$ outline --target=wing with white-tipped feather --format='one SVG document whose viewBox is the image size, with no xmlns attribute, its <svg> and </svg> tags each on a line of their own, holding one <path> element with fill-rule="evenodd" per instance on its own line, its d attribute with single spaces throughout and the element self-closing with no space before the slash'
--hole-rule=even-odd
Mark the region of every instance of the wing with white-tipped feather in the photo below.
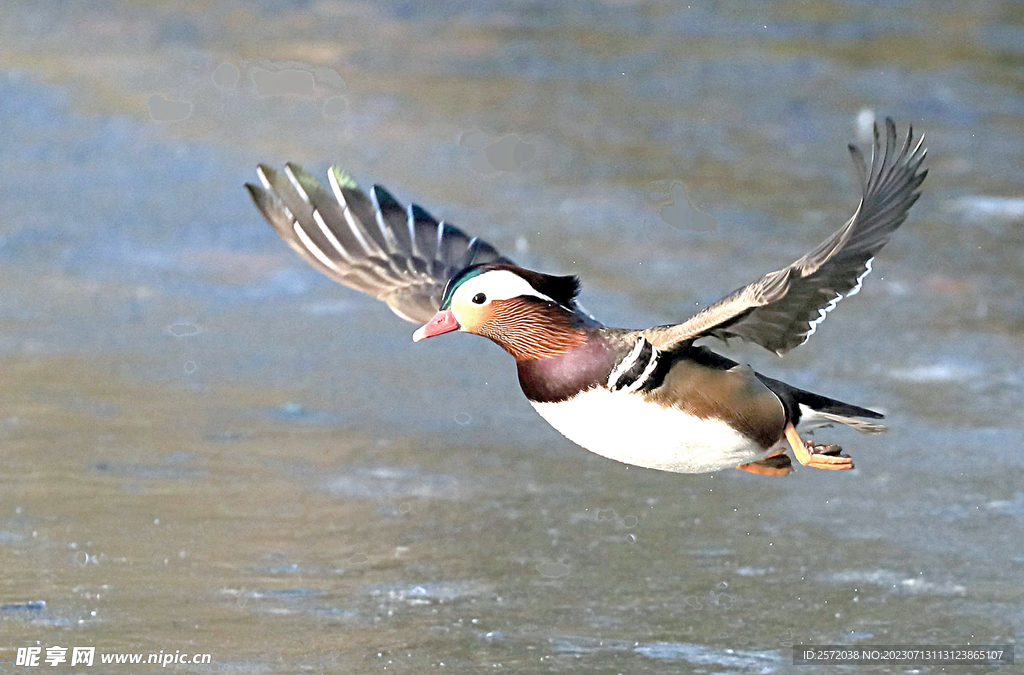
<svg viewBox="0 0 1024 675">
<path fill-rule="evenodd" d="M 287 164 L 283 173 L 262 165 L 257 169 L 261 185 L 245 184 L 257 207 L 286 243 L 314 267 L 339 283 L 384 301 L 400 317 L 411 322 L 424 323 L 430 320 L 439 307 L 447 281 L 467 266 L 488 262 L 510 262 L 485 241 L 469 237 L 460 229 L 437 220 L 418 205 L 403 206 L 385 189 L 377 184 L 366 194 L 343 172 L 333 166 L 328 172 L 330 192 L 313 176 L 295 164 Z"/>
<path fill-rule="evenodd" d="M 861 179 L 862 199 L 852 219 L 815 249 L 785 268 L 770 273 L 708 307 L 681 324 L 655 327 L 644 332 L 645 337 L 661 349 L 709 336 L 725 339 L 735 337 L 756 343 L 780 355 L 807 341 L 827 315 L 841 299 L 859 293 L 863 279 L 871 270 L 874 256 L 889 240 L 892 234 L 904 221 L 910 208 L 920 196 L 918 189 L 928 172 L 920 168 L 926 153 L 922 138 L 914 144 L 912 127 L 901 149 L 897 145 L 896 131 L 892 120 L 887 118 L 885 148 L 881 147 L 877 125 L 870 169 L 859 150 L 853 144 L 849 148 Z"/>
</svg>

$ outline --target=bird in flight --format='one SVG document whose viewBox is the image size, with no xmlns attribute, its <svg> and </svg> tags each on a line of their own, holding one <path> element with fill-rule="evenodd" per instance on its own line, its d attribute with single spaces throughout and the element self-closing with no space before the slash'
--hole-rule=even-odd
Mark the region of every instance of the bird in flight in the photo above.
<svg viewBox="0 0 1024 675">
<path fill-rule="evenodd" d="M 785 475 L 794 470 L 787 449 L 802 466 L 833 470 L 853 469 L 852 459 L 836 444 L 816 444 L 800 436 L 807 430 L 839 423 L 863 432 L 884 431 L 878 412 L 806 391 L 754 371 L 698 344 L 706 338 L 742 338 L 781 355 L 807 341 L 840 300 L 858 293 L 876 255 L 905 220 L 925 177 L 923 137 L 915 142 L 912 128 L 900 145 L 892 119 L 886 119 L 884 142 L 876 125 L 870 163 L 854 145 L 849 147 L 860 178 L 861 200 L 849 221 L 802 258 L 729 294 L 680 323 L 637 330 L 607 327 L 579 308 L 579 278 L 546 274 L 519 267 L 489 244 L 435 218 L 418 205 L 404 206 L 379 184 L 364 193 L 348 175 L 335 167 L 328 171 L 329 189 L 297 165 L 287 164 L 282 173 L 260 164 L 257 184 L 246 185 L 258 209 L 288 245 L 315 268 L 341 284 L 383 300 L 400 318 L 423 324 L 413 335 L 414 342 L 458 330 L 490 338 L 515 358 L 521 389 L 537 412 L 569 440 L 599 455 L 629 464 L 670 472 L 703 473 L 734 467 L 757 475 Z"/>
</svg>

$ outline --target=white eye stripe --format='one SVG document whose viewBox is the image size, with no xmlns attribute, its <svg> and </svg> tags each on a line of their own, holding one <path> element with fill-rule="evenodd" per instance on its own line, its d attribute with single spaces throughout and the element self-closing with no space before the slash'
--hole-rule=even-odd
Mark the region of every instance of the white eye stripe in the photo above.
<svg viewBox="0 0 1024 675">
<path fill-rule="evenodd" d="M 470 279 L 462 284 L 456 291 L 455 296 L 470 301 L 480 292 L 486 297 L 487 301 L 502 300 L 523 296 L 532 296 L 554 303 L 553 299 L 537 291 L 522 277 L 508 270 L 492 270 Z"/>
</svg>

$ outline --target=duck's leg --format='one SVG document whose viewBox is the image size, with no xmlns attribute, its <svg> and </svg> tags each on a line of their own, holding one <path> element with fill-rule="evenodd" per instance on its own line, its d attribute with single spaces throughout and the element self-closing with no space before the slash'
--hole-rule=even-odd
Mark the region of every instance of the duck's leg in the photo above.
<svg viewBox="0 0 1024 675">
<path fill-rule="evenodd" d="M 801 439 L 793 425 L 789 423 L 785 430 L 785 436 L 793 450 L 795 458 L 803 465 L 814 468 L 830 470 L 848 470 L 854 468 L 852 460 L 848 455 L 842 454 L 842 448 L 837 445 L 824 445 L 805 442 Z"/>
<path fill-rule="evenodd" d="M 758 461 L 740 465 L 735 468 L 757 475 L 770 476 L 782 476 L 793 472 L 792 463 L 787 455 L 778 453 Z"/>
</svg>

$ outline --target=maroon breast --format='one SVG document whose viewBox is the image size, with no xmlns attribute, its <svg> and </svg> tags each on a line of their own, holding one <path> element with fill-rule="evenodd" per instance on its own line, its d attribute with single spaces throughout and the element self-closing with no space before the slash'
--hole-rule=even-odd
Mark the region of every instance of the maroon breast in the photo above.
<svg viewBox="0 0 1024 675">
<path fill-rule="evenodd" d="M 604 384 L 613 366 L 621 356 L 620 349 L 602 336 L 593 333 L 585 343 L 564 354 L 545 358 L 517 360 L 518 375 L 521 387 L 528 399 L 535 402 L 555 402 L 565 400 L 584 390 Z"/>
</svg>

